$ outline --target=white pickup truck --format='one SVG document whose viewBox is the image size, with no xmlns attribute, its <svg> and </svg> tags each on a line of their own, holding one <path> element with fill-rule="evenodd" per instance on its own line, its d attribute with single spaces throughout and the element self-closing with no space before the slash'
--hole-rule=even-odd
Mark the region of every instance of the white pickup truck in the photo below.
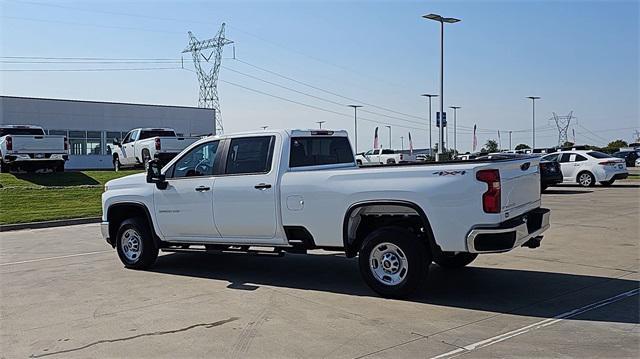
<svg viewBox="0 0 640 359">
<path fill-rule="evenodd" d="M 415 162 L 417 161 L 416 156 L 402 153 L 398 153 L 391 149 L 373 149 L 366 152 L 357 154 L 356 157 L 356 164 L 363 166 L 375 165 L 388 164 L 393 164 Z"/>
<path fill-rule="evenodd" d="M 66 160 L 68 160 L 68 143 L 65 136 L 51 135 L 46 135 L 42 127 L 29 125 L 0 125 L 0 172 L 7 172 L 13 170 L 24 171 L 28 172 L 42 170 L 64 171 L 64 165 Z"/>
<path fill-rule="evenodd" d="M 113 144 L 109 145 L 109 149 L 111 154 L 114 168 L 117 171 L 124 167 L 131 167 L 142 165 L 146 168 L 148 162 L 152 159 L 157 159 L 162 163 L 168 162 L 184 149 L 199 139 L 199 137 L 191 137 L 177 136 L 174 130 L 170 128 L 138 128 L 130 131 L 122 140 L 114 139 Z"/>
<path fill-rule="evenodd" d="M 540 243 L 541 235 L 549 226 L 549 210 L 541 208 L 538 158 L 532 157 L 514 159 L 425 164 L 412 164 L 357 167 L 346 131 L 314 130 L 282 130 L 209 137 L 196 142 L 161 169 L 156 161 L 150 161 L 147 172 L 109 181 L 102 196 L 102 235 L 117 252 L 126 268 L 143 269 L 153 266 L 159 251 L 203 250 L 216 251 L 236 250 L 251 251 L 251 247 L 270 247 L 277 253 L 321 249 L 345 252 L 347 257 L 359 256 L 359 268 L 366 283 L 380 295 L 392 297 L 406 296 L 422 283 L 432 262 L 444 268 L 458 268 L 471 263 L 479 253 L 505 252 L 521 246 L 536 248 Z"/>
</svg>

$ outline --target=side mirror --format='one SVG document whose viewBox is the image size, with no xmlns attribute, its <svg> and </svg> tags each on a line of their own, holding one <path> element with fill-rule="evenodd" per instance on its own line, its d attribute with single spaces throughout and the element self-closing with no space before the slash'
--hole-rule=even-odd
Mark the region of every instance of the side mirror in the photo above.
<svg viewBox="0 0 640 359">
<path fill-rule="evenodd" d="M 119 139 L 118 138 L 114 138 L 112 143 L 114 144 L 112 145 L 120 146 L 121 144 Z"/>
<path fill-rule="evenodd" d="M 162 190 L 167 189 L 168 183 L 164 174 L 161 174 L 161 166 L 158 160 L 155 159 L 148 162 L 146 181 L 148 183 L 155 183 L 158 189 Z"/>
</svg>

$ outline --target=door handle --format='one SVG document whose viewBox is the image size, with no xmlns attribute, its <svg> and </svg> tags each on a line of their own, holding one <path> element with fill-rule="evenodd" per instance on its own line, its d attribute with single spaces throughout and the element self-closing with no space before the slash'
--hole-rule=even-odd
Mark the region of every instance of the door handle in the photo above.
<svg viewBox="0 0 640 359">
<path fill-rule="evenodd" d="M 211 190 L 210 189 L 210 187 L 202 186 L 200 186 L 195 188 L 195 191 L 202 192 Z"/>
<path fill-rule="evenodd" d="M 268 189 L 272 187 L 271 184 L 261 183 L 259 184 L 254 186 L 255 189 L 264 190 Z"/>
</svg>

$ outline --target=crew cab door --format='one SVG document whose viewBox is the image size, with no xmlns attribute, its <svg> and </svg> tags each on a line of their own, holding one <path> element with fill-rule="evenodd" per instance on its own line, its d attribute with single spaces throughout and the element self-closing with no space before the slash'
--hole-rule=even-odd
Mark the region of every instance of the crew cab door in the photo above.
<svg viewBox="0 0 640 359">
<path fill-rule="evenodd" d="M 155 188 L 154 193 L 154 202 L 156 219 L 161 233 L 168 240 L 187 240 L 196 238 L 203 241 L 221 237 L 215 227 L 213 208 L 213 192 L 216 180 L 214 173 L 219 156 L 218 149 L 220 141 L 216 140 L 200 144 L 181 156 L 165 173 L 168 184 L 167 188 L 162 190 Z"/>
<path fill-rule="evenodd" d="M 246 239 L 274 239 L 276 235 L 277 223 L 276 193 L 277 189 L 277 168 L 274 164 L 274 148 L 276 140 L 275 136 L 264 136 L 239 137 L 228 139 L 225 151 L 224 174 L 216 178 L 213 192 L 215 224 L 224 240 L 235 238 L 239 240 Z"/>
<path fill-rule="evenodd" d="M 137 139 L 139 135 L 140 130 L 132 130 L 125 136 L 122 142 L 121 147 L 121 155 L 119 159 L 120 163 L 126 165 L 131 165 L 136 163 L 134 144 Z"/>
</svg>

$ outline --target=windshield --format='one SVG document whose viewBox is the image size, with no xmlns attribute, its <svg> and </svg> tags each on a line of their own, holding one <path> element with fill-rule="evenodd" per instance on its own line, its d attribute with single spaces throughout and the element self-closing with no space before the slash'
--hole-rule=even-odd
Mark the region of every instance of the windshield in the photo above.
<svg viewBox="0 0 640 359">
<path fill-rule="evenodd" d="M 141 133 L 139 140 L 144 139 L 155 137 L 176 137 L 176 135 L 174 131 L 170 130 L 143 130 Z"/>
<path fill-rule="evenodd" d="M 595 151 L 591 151 L 593 152 L 588 152 L 587 155 L 598 159 L 609 158 L 613 157 L 609 155 L 601 152 Z"/>
<path fill-rule="evenodd" d="M 10 135 L 32 135 L 39 136 L 44 135 L 44 131 L 42 129 L 38 128 L 0 128 L 0 138 L 1 136 Z"/>
</svg>

